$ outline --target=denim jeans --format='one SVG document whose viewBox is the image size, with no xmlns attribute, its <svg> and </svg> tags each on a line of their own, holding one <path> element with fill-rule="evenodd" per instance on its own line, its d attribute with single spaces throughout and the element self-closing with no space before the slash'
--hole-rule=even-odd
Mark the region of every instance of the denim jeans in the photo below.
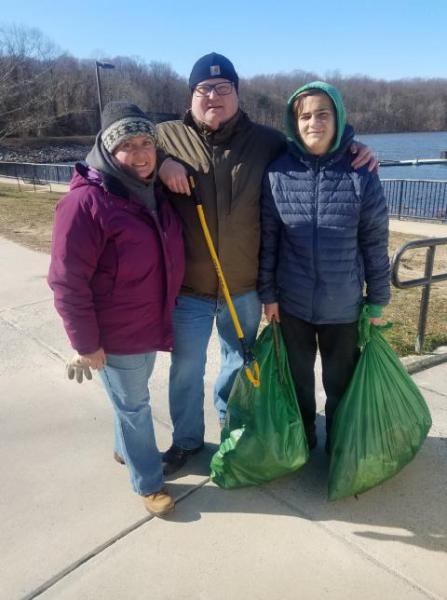
<svg viewBox="0 0 447 600">
<path fill-rule="evenodd" d="M 204 438 L 204 377 L 207 349 L 215 318 L 221 352 L 221 360 L 220 371 L 214 387 L 214 404 L 217 411 L 219 420 L 224 420 L 228 398 L 236 375 L 243 363 L 241 347 L 237 337 L 228 307 L 224 299 L 217 300 L 194 296 L 180 296 L 173 314 L 174 332 L 174 349 L 171 358 L 169 398 L 171 418 L 174 426 L 173 443 L 184 449 L 192 449 L 202 445 Z M 254 344 L 261 316 L 261 304 L 257 294 L 253 291 L 232 298 L 245 338 L 250 346 Z"/>
<path fill-rule="evenodd" d="M 115 451 L 124 458 L 128 470 L 133 488 L 139 495 L 147 495 L 159 491 L 163 486 L 163 478 L 161 457 L 156 444 L 149 398 L 148 383 L 154 367 L 156 352 L 142 354 L 126 355 L 107 354 L 106 366 L 99 372 L 102 380 L 115 412 Z"/>
</svg>

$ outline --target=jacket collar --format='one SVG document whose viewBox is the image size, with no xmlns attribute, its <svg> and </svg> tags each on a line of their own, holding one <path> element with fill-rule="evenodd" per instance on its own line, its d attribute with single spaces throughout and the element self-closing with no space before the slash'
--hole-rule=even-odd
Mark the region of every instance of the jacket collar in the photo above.
<svg viewBox="0 0 447 600">
<path fill-rule="evenodd" d="M 351 125 L 347 124 L 344 131 L 339 147 L 335 151 L 319 156 L 313 155 L 309 153 L 305 153 L 300 150 L 295 143 L 289 140 L 288 145 L 288 151 L 302 161 L 305 165 L 313 168 L 318 165 L 321 166 L 327 166 L 339 162 L 350 148 L 354 138 L 354 131 Z"/>
<path fill-rule="evenodd" d="M 239 108 L 236 113 L 230 120 L 225 123 L 217 130 L 210 130 L 204 123 L 197 120 L 192 114 L 191 109 L 189 109 L 186 113 L 183 120 L 184 124 L 195 129 L 200 136 L 205 138 L 210 143 L 215 144 L 219 144 L 224 142 L 231 138 L 236 132 L 243 128 L 245 124 L 249 121 L 247 114 Z"/>
<path fill-rule="evenodd" d="M 88 165 L 84 162 L 79 162 L 75 164 L 75 171 L 70 186 L 71 190 L 75 189 L 84 185 L 92 185 L 101 187 L 108 193 L 115 197 L 130 209 L 136 212 L 144 211 L 148 209 L 122 182 L 121 180 L 108 173 L 106 173 Z M 158 205 L 164 200 L 164 196 L 161 184 L 157 178 L 154 184 L 154 192 L 157 204 Z"/>
</svg>

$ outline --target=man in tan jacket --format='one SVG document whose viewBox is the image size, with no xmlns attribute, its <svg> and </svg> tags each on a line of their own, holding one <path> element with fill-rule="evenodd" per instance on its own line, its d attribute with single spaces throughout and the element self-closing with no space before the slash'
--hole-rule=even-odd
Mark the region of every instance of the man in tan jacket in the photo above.
<svg viewBox="0 0 447 600">
<path fill-rule="evenodd" d="M 245 337 L 249 345 L 254 344 L 261 316 L 261 305 L 256 290 L 260 241 L 260 197 L 263 174 L 268 164 L 286 148 L 286 138 L 278 131 L 252 122 L 239 107 L 238 89 L 239 79 L 232 63 L 222 55 L 211 53 L 200 58 L 194 65 L 189 80 L 193 101 L 183 121 L 173 121 L 160 124 L 157 129 L 160 146 L 168 156 L 160 168 L 160 177 L 173 194 L 171 198 L 183 222 L 186 259 L 185 277 L 174 314 L 174 348 L 170 372 L 169 403 L 174 428 L 172 445 L 163 457 L 165 474 L 172 473 L 181 467 L 191 455 L 203 448 L 204 432 L 204 376 L 207 348 L 214 320 L 217 328 L 221 350 L 221 369 L 214 388 L 214 401 L 220 423 L 224 422 L 228 397 L 236 375 L 242 364 L 241 348 L 201 230 L 194 202 L 190 197 L 187 175 L 193 174 L 200 193 L 207 221 Z M 355 168 L 369 161 L 376 165 L 371 153 L 363 147 L 353 163 Z"/>
</svg>

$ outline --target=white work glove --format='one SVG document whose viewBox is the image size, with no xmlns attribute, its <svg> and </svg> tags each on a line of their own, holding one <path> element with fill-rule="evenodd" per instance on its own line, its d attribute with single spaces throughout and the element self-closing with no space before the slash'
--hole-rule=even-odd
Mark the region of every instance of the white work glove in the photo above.
<svg viewBox="0 0 447 600">
<path fill-rule="evenodd" d="M 92 374 L 88 364 L 77 354 L 66 364 L 67 377 L 71 380 L 75 378 L 78 383 L 82 383 L 84 375 L 87 380 L 92 380 Z"/>
</svg>

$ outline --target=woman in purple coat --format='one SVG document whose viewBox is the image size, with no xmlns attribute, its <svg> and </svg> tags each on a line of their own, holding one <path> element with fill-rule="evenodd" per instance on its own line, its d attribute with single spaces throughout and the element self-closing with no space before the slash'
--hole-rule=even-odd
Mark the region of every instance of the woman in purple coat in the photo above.
<svg viewBox="0 0 447 600">
<path fill-rule="evenodd" d="M 102 115 L 102 128 L 85 163 L 76 165 L 69 192 L 58 204 L 55 217 L 51 261 L 48 282 L 54 292 L 55 306 L 62 319 L 71 344 L 77 353 L 68 366 L 69 377 L 82 381 L 83 374 L 91 378 L 89 367 L 98 370 L 115 412 L 115 458 L 127 465 L 134 490 L 142 496 L 146 509 L 153 514 L 162 515 L 173 509 L 174 502 L 164 489 L 161 459 L 156 444 L 149 400 L 148 382 L 153 369 L 157 350 L 171 351 L 173 342 L 171 315 L 183 276 L 184 264 L 181 226 L 176 214 L 154 183 L 156 171 L 155 127 L 137 106 L 121 102 L 111 102 L 105 108 Z"/>
</svg>

